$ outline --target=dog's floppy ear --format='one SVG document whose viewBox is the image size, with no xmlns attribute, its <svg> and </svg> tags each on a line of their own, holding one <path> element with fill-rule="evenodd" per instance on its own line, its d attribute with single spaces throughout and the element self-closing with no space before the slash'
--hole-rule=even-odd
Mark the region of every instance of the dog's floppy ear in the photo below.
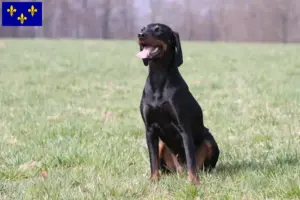
<svg viewBox="0 0 300 200">
<path fill-rule="evenodd" d="M 183 61 L 183 56 L 182 52 L 180 39 L 179 34 L 178 32 L 173 31 L 173 33 L 175 41 L 175 58 L 174 58 L 175 64 L 178 68 L 179 67 L 182 65 Z"/>
<path fill-rule="evenodd" d="M 183 62 L 183 58 L 180 39 L 178 32 L 173 31 L 173 33 L 175 41 L 175 64 L 178 68 L 179 67 L 181 66 Z"/>
<path fill-rule="evenodd" d="M 142 59 L 144 66 L 148 66 L 148 62 L 147 59 Z M 140 45 L 140 51 L 142 51 L 142 47 Z"/>
</svg>

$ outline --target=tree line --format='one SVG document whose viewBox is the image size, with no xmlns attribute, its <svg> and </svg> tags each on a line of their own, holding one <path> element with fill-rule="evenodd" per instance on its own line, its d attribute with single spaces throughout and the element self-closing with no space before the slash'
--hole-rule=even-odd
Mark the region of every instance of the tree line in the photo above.
<svg viewBox="0 0 300 200">
<path fill-rule="evenodd" d="M 253 42 L 274 42 L 291 43 L 300 41 L 300 0 L 45 0 L 43 3 L 43 27 L 0 27 L 0 37 L 36 37 L 59 38 L 91 38 L 114 39 L 134 39 L 137 33 L 142 26 L 151 22 L 159 22 L 168 24 L 179 32 L 182 40 L 220 41 Z"/>
</svg>

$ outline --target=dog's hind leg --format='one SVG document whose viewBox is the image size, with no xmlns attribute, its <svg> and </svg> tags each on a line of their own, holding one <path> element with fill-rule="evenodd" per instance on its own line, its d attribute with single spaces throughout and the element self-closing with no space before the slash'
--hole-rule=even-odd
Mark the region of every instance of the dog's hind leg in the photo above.
<svg viewBox="0 0 300 200">
<path fill-rule="evenodd" d="M 179 162 L 177 158 L 170 150 L 165 144 L 165 143 L 160 140 L 159 143 L 159 154 L 160 164 L 160 168 L 163 174 L 164 173 L 169 173 L 174 171 L 178 171 L 180 174 L 183 170 L 183 168 Z"/>
<path fill-rule="evenodd" d="M 206 139 L 205 139 L 203 143 L 198 149 L 196 153 L 196 160 L 198 169 L 203 169 L 204 167 L 204 170 L 209 171 L 215 167 L 219 157 L 219 149 L 217 144 L 212 136 L 211 136 Z"/>
</svg>

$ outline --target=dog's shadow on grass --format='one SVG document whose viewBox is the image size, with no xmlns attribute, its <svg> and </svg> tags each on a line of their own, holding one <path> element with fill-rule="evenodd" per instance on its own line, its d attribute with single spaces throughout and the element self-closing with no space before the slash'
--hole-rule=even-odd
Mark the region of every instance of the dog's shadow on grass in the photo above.
<svg viewBox="0 0 300 200">
<path fill-rule="evenodd" d="M 263 160 L 258 160 L 250 162 L 251 161 L 244 161 L 242 160 L 233 162 L 221 163 L 218 165 L 214 171 L 214 173 L 221 174 L 229 174 L 233 175 L 239 173 L 248 171 L 261 171 L 274 172 L 280 170 L 289 166 L 299 166 L 300 164 L 300 159 L 296 155 L 289 157 L 279 157 L 273 160 L 274 161 L 269 161 L 267 162 Z"/>
</svg>

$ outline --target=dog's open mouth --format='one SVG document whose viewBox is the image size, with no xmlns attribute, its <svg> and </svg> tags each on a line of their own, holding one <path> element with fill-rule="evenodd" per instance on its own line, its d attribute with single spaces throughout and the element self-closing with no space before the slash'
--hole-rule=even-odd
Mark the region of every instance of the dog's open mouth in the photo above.
<svg viewBox="0 0 300 200">
<path fill-rule="evenodd" d="M 162 41 L 158 40 L 156 40 L 152 45 L 142 42 L 139 41 L 139 44 L 141 48 L 141 50 L 136 56 L 143 59 L 152 59 L 161 56 L 164 51 L 165 51 L 166 47 L 166 46 Z"/>
</svg>

